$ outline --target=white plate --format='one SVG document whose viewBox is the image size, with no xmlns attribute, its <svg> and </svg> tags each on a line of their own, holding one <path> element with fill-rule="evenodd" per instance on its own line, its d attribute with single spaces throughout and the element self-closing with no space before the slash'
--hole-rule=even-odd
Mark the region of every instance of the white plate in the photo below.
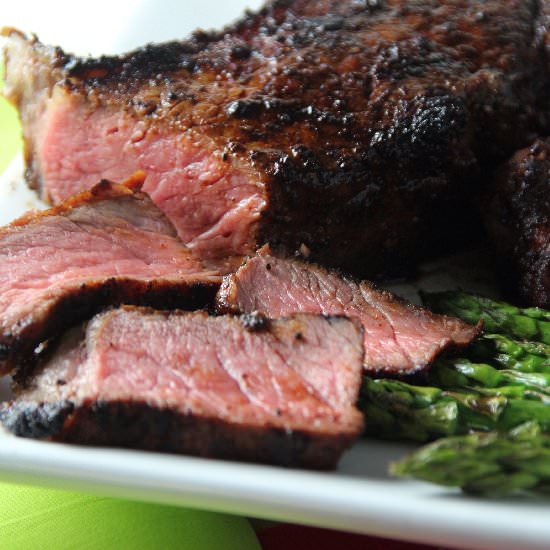
<svg viewBox="0 0 550 550">
<path fill-rule="evenodd" d="M 519 498 L 495 501 L 467 497 L 456 491 L 442 489 L 428 484 L 390 479 L 386 473 L 389 462 L 402 456 L 410 447 L 385 443 L 360 441 L 345 455 L 337 472 L 328 475 L 278 468 L 113 449 L 89 448 L 19 439 L 0 431 L 0 480 L 92 491 L 101 494 L 221 511 L 249 516 L 329 527 L 449 547 L 509 550 L 549 548 L 550 535 L 547 501 Z M 70 48 L 79 52 L 120 51 L 146 41 L 176 38 L 197 26 L 212 27 L 238 15 L 243 4 L 258 5 L 260 0 L 237 0 L 189 2 L 167 1 L 162 4 L 146 0 L 127 0 L 124 5 L 134 4 L 134 9 L 122 25 L 123 33 L 109 36 L 109 27 L 102 27 L 102 45 L 97 45 L 97 25 L 92 21 L 65 40 L 73 39 Z M 494 287 L 491 274 L 485 271 L 472 274 L 471 267 L 480 257 L 466 254 L 424 268 L 420 286 L 430 289 L 448 288 L 460 283 L 462 287 L 489 293 Z M 29 208 L 42 206 L 22 183 L 21 159 L 17 159 L 0 179 L 0 223 L 5 223 Z M 51 37 L 51 25 L 38 15 L 35 19 L 40 28 L 25 20 L 4 18 L 5 24 L 16 24 L 27 30 L 36 30 L 47 39 L 66 44 L 60 33 L 58 41 Z M 393 289 L 412 299 L 416 298 L 417 284 L 396 285 Z M 7 380 L 0 381 L 0 397 L 8 395 Z M 48 1 L 48 11 L 58 13 Z M 103 10 L 94 10 L 102 16 Z"/>
</svg>

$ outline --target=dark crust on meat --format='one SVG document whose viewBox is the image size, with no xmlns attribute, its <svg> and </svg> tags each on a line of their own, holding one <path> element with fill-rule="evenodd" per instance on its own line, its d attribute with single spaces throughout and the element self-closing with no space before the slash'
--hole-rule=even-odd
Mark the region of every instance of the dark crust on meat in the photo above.
<svg viewBox="0 0 550 550">
<path fill-rule="evenodd" d="M 125 56 L 83 60 L 34 44 L 47 59 L 54 59 L 57 85 L 95 107 L 121 110 L 153 126 L 198 134 L 228 161 L 244 167 L 267 186 L 269 202 L 262 218 L 259 240 L 293 253 L 305 243 L 315 260 L 372 277 L 402 271 L 410 264 L 477 233 L 477 220 L 466 199 L 475 188 L 480 167 L 505 157 L 530 141 L 539 123 L 536 108 L 544 90 L 542 46 L 536 47 L 537 0 L 424 1 L 277 0 L 220 32 L 197 32 L 187 41 L 146 46 Z M 39 185 L 39 174 L 29 174 Z"/>
<path fill-rule="evenodd" d="M 291 467 L 326 470 L 334 469 L 343 451 L 350 447 L 357 434 L 345 433 L 330 435 L 301 431 L 288 431 L 282 428 L 250 426 L 231 424 L 218 419 L 205 418 L 189 414 L 185 415 L 168 409 L 158 409 L 143 403 L 127 402 L 91 402 L 78 406 L 69 401 L 36 404 L 22 401 L 0 408 L 0 421 L 15 435 L 32 438 L 87 445 L 110 446 L 195 455 L 200 457 L 248 461 Z"/>
<path fill-rule="evenodd" d="M 486 215 L 486 225 L 498 252 L 501 265 L 499 271 L 508 287 L 514 293 L 517 300 L 526 305 L 550 308 L 550 139 L 537 141 L 530 147 L 518 152 L 500 170 L 492 188 L 488 191 Z"/>
</svg>

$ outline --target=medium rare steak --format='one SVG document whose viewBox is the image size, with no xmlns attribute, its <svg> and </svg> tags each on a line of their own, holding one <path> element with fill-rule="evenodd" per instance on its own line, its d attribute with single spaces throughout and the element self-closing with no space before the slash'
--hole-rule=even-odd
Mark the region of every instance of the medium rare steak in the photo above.
<svg viewBox="0 0 550 550">
<path fill-rule="evenodd" d="M 155 306 L 161 308 L 194 308 L 204 306 L 214 295 L 220 281 L 219 273 L 207 269 L 179 240 L 171 223 L 146 195 L 137 190 L 143 181 L 138 178 L 121 185 L 105 181 L 45 212 L 32 212 L 0 229 L 0 373 L 4 373 L 22 361 L 42 342 L 58 334 L 73 324 L 88 318 L 105 306 L 123 303 Z"/>
<path fill-rule="evenodd" d="M 266 241 L 291 253 L 304 244 L 314 260 L 371 276 L 398 269 L 434 250 L 436 242 L 448 248 L 475 226 L 464 203 L 475 188 L 477 171 L 528 143 L 537 124 L 536 105 L 544 91 L 542 50 L 535 39 L 540 3 L 534 0 L 379 0 L 276 0 L 220 32 L 197 32 L 188 40 L 148 46 L 120 57 L 80 59 L 8 30 L 6 95 L 18 106 L 23 121 L 29 182 L 54 203 L 104 177 L 119 179 L 139 168 L 148 172 L 144 189 L 173 221 L 183 241 L 204 256 L 217 257 L 247 254 Z"/>
<path fill-rule="evenodd" d="M 268 248 L 264 247 L 234 274 L 226 276 L 218 294 L 217 302 L 219 310 L 245 313 L 260 312 L 271 317 L 285 316 L 295 312 L 305 312 L 329 315 L 344 315 L 360 320 L 364 330 L 364 368 L 370 373 L 378 371 L 395 374 L 409 374 L 424 368 L 432 362 L 436 355 L 448 348 L 468 345 L 479 332 L 479 328 L 468 325 L 454 318 L 433 314 L 428 311 L 399 299 L 386 291 L 379 290 L 367 281 L 358 281 L 342 276 L 338 273 L 295 259 L 283 259 L 273 255 Z"/>
<path fill-rule="evenodd" d="M 504 277 L 523 303 L 550 309 L 550 139 L 535 141 L 530 147 L 519 151 L 501 168 L 493 185 L 488 194 L 488 204 L 485 209 L 487 229 L 499 254 L 501 266 L 499 273 Z"/>
<path fill-rule="evenodd" d="M 75 329 L 65 337 L 51 358 L 36 371 L 13 403 L 4 406 L 0 416 L 4 425 L 17 435 L 84 444 L 107 445 L 192 454 L 207 457 L 256 461 L 290 466 L 326 469 L 334 468 L 341 454 L 361 432 L 362 416 L 355 407 L 361 379 L 362 350 L 360 325 L 345 318 L 310 315 L 296 315 L 286 319 L 270 321 L 258 316 L 228 316 L 210 317 L 205 313 L 163 312 L 129 307 L 98 314 L 85 328 Z"/>
</svg>

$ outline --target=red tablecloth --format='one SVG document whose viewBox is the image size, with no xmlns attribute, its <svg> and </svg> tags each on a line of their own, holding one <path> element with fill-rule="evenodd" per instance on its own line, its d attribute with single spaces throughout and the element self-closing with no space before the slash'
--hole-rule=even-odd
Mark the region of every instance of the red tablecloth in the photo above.
<svg viewBox="0 0 550 550">
<path fill-rule="evenodd" d="M 263 550 L 389 550 L 435 550 L 435 547 L 397 541 L 375 537 L 359 535 L 324 529 L 284 524 L 257 529 L 257 535 Z"/>
</svg>

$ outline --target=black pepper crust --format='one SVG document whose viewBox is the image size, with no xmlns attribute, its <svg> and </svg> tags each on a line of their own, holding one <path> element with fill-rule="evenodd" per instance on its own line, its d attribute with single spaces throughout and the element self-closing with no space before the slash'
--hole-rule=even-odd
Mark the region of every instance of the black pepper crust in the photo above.
<svg viewBox="0 0 550 550">
<path fill-rule="evenodd" d="M 78 404 L 65 400 L 59 402 L 39 403 L 23 401 L 3 405 L 0 409 L 0 422 L 15 435 L 23 437 L 98 446 L 113 446 L 163 452 L 187 454 L 208 458 L 249 461 L 298 468 L 308 468 L 324 470 L 334 469 L 343 451 L 350 447 L 358 434 L 341 432 L 332 434 L 288 430 L 267 426 L 240 425 L 213 418 L 206 418 L 169 409 L 156 408 L 141 402 L 121 401 L 114 402 L 94 401 Z"/>
<path fill-rule="evenodd" d="M 229 161 L 246 166 L 252 177 L 266 185 L 268 205 L 261 218 L 258 241 L 292 252 L 305 244 L 314 260 L 368 277 L 385 276 L 391 271 L 402 272 L 413 262 L 478 234 L 480 226 L 468 200 L 481 182 L 478 175 L 532 140 L 546 114 L 539 111 L 545 95 L 545 57 L 541 40 L 540 3 L 535 0 L 414 0 L 341 1 L 333 0 L 276 0 L 219 32 L 197 32 L 188 40 L 144 47 L 123 56 L 81 60 L 55 50 L 56 85 L 82 97 L 94 107 L 118 108 L 151 125 L 204 136 Z M 40 174 L 30 175 L 39 184 Z"/>
</svg>

